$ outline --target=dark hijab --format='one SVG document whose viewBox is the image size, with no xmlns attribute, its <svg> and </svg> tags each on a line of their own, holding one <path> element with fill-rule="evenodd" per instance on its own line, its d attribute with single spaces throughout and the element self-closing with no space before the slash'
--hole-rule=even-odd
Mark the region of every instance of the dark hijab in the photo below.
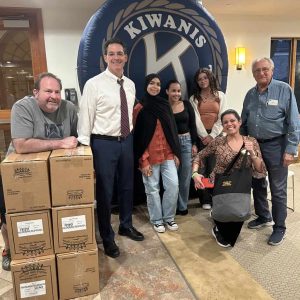
<svg viewBox="0 0 300 300">
<path fill-rule="evenodd" d="M 180 148 L 176 126 L 173 114 L 171 110 L 169 102 L 165 99 L 159 96 L 151 96 L 147 91 L 148 84 L 155 78 L 161 79 L 157 74 L 150 74 L 146 76 L 144 89 L 145 93 L 144 97 L 141 102 L 143 106 L 137 117 L 134 132 L 134 148 L 135 156 L 136 160 L 139 160 L 148 146 L 151 141 L 156 128 L 157 120 L 160 120 L 163 130 L 164 134 L 169 145 L 175 155 L 180 159 Z"/>
</svg>

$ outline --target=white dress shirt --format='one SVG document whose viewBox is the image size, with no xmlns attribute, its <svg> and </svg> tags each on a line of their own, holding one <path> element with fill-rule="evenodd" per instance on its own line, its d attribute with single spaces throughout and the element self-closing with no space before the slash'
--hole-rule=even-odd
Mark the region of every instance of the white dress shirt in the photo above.
<svg viewBox="0 0 300 300">
<path fill-rule="evenodd" d="M 117 81 L 119 78 L 106 69 L 105 71 L 87 81 L 84 87 L 83 94 L 80 103 L 78 126 L 78 141 L 86 146 L 90 144 L 90 134 L 96 134 L 112 136 L 121 136 L 121 119 L 120 96 L 120 86 Z M 123 85 L 126 95 L 128 107 L 130 130 L 133 128 L 132 121 L 132 116 L 135 99 L 135 83 L 123 75 L 124 82 Z"/>
</svg>

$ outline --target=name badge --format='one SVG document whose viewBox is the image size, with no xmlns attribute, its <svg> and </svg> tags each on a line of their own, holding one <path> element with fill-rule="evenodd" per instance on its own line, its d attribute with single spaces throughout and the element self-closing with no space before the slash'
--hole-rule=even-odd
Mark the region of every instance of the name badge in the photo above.
<svg viewBox="0 0 300 300">
<path fill-rule="evenodd" d="M 267 105 L 273 106 L 277 106 L 278 104 L 278 100 L 273 99 L 269 99 L 271 100 L 268 100 Z"/>
</svg>

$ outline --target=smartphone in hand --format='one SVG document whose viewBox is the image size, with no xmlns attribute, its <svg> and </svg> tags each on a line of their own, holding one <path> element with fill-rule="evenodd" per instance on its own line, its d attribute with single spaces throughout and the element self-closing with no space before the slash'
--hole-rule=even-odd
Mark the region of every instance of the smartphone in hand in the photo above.
<svg viewBox="0 0 300 300">
<path fill-rule="evenodd" d="M 202 178 L 202 182 L 205 188 L 213 188 L 214 186 L 214 182 L 209 178 Z"/>
</svg>

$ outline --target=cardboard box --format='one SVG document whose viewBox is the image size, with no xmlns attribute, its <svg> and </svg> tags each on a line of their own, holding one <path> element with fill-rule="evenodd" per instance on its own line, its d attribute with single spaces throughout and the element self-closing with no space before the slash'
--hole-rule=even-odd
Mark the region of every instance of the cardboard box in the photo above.
<svg viewBox="0 0 300 300">
<path fill-rule="evenodd" d="M 15 299 L 31 299 L 50 300 L 54 300 L 58 299 L 57 283 L 56 276 L 56 271 L 55 256 L 51 255 L 27 260 L 13 260 L 11 263 L 11 269 L 13 285 L 14 295 L 15 293 Z"/>
<path fill-rule="evenodd" d="M 62 253 L 78 251 L 83 250 L 95 249 L 96 245 L 95 234 L 94 209 L 94 205 L 89 204 L 89 205 L 68 206 L 62 207 L 58 207 L 52 208 L 53 232 L 54 247 L 55 253 Z"/>
<path fill-rule="evenodd" d="M 6 217 L 7 223 L 10 248 L 12 259 L 21 259 L 29 257 L 34 257 L 46 255 L 54 254 L 53 246 L 52 231 L 52 226 L 51 219 L 50 210 L 45 211 L 27 212 L 12 214 L 7 214 Z"/>
<path fill-rule="evenodd" d="M 58 281 L 59 285 L 59 293 L 60 299 L 67 299 L 79 297 L 99 293 L 99 276 L 98 253 L 98 249 L 93 249 L 95 250 L 74 253 L 62 254 L 58 254 L 57 257 Z"/>
<path fill-rule="evenodd" d="M 52 151 L 50 158 L 51 189 L 52 201 L 52 206 L 62 206 L 68 205 L 89 204 L 94 202 L 94 179 L 93 160 L 91 148 L 87 146 L 81 146 L 75 149 L 60 149 Z"/>
<path fill-rule="evenodd" d="M 48 166 L 48 159 L 50 152 L 39 152 L 41 153 L 25 154 L 20 154 L 12 153 L 6 157 L 4 161 L 1 164 L 1 171 L 3 184 L 3 188 L 6 208 L 6 213 L 12 213 L 26 211 L 33 211 L 47 209 L 51 208 L 49 183 Z"/>
</svg>

